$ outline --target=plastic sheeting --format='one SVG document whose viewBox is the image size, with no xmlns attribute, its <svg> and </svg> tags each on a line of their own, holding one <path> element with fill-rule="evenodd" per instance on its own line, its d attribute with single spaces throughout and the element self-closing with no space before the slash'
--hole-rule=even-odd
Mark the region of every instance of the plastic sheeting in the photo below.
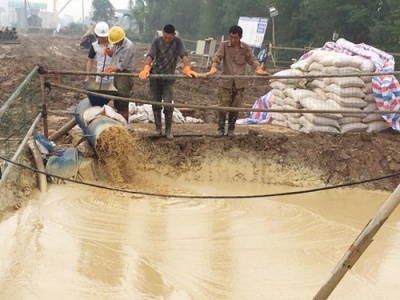
<svg viewBox="0 0 400 300">
<path fill-rule="evenodd" d="M 300 63 L 319 51 L 333 51 L 351 56 L 360 56 L 368 59 L 372 61 L 376 68 L 375 72 L 393 72 L 395 64 L 393 56 L 388 54 L 383 51 L 363 43 L 359 44 L 354 44 L 342 38 L 335 42 L 328 42 L 321 48 L 310 51 L 302 56 L 298 63 Z M 400 85 L 396 78 L 392 75 L 380 75 L 378 76 L 372 76 L 372 87 L 375 100 L 380 110 L 400 110 Z M 238 124 L 268 124 L 272 122 L 272 117 L 267 113 L 251 113 L 249 118 L 236 120 Z M 269 109 L 272 105 L 272 93 L 269 93 L 259 98 L 258 98 L 252 108 Z M 383 114 L 382 116 L 391 128 L 395 130 L 400 130 L 400 114 Z"/>
<path fill-rule="evenodd" d="M 66 150 L 60 151 L 54 156 L 51 156 L 48 161 L 46 167 L 46 173 L 56 175 L 62 177 L 68 178 L 75 177 L 78 173 L 80 161 L 80 156 L 78 150 L 75 148 L 71 148 Z M 58 178 L 51 177 L 51 182 L 58 182 Z"/>
</svg>

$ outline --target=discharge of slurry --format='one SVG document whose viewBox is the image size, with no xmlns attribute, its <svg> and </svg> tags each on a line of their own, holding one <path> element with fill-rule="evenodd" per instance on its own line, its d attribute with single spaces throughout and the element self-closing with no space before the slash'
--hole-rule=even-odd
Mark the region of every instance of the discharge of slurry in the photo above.
<svg viewBox="0 0 400 300">
<path fill-rule="evenodd" d="M 96 151 L 99 157 L 100 169 L 106 174 L 103 174 L 111 183 L 116 184 L 130 183 L 134 180 L 135 174 L 135 170 L 138 164 L 138 160 L 135 154 L 137 151 L 137 147 L 134 139 L 128 131 L 122 126 L 113 126 L 104 130 L 99 136 L 96 142 Z"/>
</svg>

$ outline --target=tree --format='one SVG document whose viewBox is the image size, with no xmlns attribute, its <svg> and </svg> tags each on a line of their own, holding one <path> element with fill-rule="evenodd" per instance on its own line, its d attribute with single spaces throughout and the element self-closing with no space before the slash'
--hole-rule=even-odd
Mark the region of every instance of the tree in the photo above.
<svg viewBox="0 0 400 300">
<path fill-rule="evenodd" d="M 144 33 L 144 29 L 146 16 L 146 6 L 145 1 L 141 0 L 136 0 L 136 6 L 131 8 L 131 14 L 132 18 L 135 22 L 137 26 L 140 35 Z"/>
<path fill-rule="evenodd" d="M 183 36 L 184 36 L 188 39 L 193 39 L 198 37 L 199 29 L 200 25 L 199 11 L 201 13 L 202 1 L 198 0 L 172 0 L 170 6 L 166 9 L 163 22 L 162 27 L 166 24 L 173 24 L 178 32 Z"/>
<path fill-rule="evenodd" d="M 96 22 L 103 21 L 111 25 L 112 24 L 116 24 L 117 20 L 114 7 L 110 2 L 109 0 L 92 0 L 92 4 L 93 14 L 92 20 Z"/>
<path fill-rule="evenodd" d="M 253 0 L 249 6 L 249 0 L 136 0 L 133 16 L 138 25 L 140 33 L 144 36 L 151 37 L 155 30 L 160 30 L 165 24 L 170 23 L 174 24 L 179 32 L 187 39 L 202 39 L 211 35 L 218 39 L 222 35 L 226 36 L 229 27 L 237 23 L 240 16 L 257 17 L 265 17 L 270 18 L 267 8 L 269 4 L 275 3 L 280 14 L 274 18 L 275 30 L 275 40 L 277 46 L 301 47 L 321 47 L 327 42 L 332 40 L 332 36 L 335 31 L 342 37 L 353 43 L 365 43 L 387 52 L 400 52 L 400 10 L 398 6 L 398 0 L 361 0 L 357 1 L 339 0 L 267 0 Z M 264 43 L 272 38 L 272 25 L 271 19 L 268 24 Z M 291 53 L 286 56 L 290 58 Z"/>
</svg>

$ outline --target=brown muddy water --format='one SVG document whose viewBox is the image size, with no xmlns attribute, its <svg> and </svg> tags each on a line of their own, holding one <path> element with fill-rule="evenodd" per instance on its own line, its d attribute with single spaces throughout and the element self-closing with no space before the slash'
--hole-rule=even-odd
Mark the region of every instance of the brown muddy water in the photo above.
<svg viewBox="0 0 400 300">
<path fill-rule="evenodd" d="M 263 194 L 299 190 L 290 187 L 214 182 L 187 185 L 175 181 L 161 183 L 157 190 L 168 193 L 200 195 L 230 195 L 230 199 L 189 199 L 153 197 L 105 191 L 74 184 L 51 185 L 47 194 L 37 194 L 27 205 L 0 223 L 0 299 L 253 299 L 311 299 L 325 282 L 336 265 L 364 227 L 388 197 L 388 193 L 353 190 L 334 190 L 283 197 L 235 199 L 234 195 Z M 340 283 L 329 299 L 400 299 L 400 214 L 398 208 L 375 237 L 374 241 Z"/>
</svg>

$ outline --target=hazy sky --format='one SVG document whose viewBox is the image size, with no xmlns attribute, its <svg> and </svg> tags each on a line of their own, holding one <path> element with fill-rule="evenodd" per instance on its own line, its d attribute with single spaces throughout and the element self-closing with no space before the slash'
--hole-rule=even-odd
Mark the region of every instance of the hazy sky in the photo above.
<svg viewBox="0 0 400 300">
<path fill-rule="evenodd" d="M 92 0 L 72 0 L 62 12 L 60 15 L 69 15 L 74 16 L 75 19 L 81 17 L 82 15 L 82 2 L 84 6 L 84 12 L 85 16 L 88 15 L 88 14 L 91 9 Z M 111 0 L 110 2 L 113 4 L 116 9 L 126 9 L 128 5 L 128 0 Z M 46 1 L 34 0 L 36 1 L 31 0 L 31 2 L 47 2 L 48 4 L 48 11 L 53 11 L 53 5 L 54 1 L 52 0 L 44 0 Z M 61 9 L 68 1 L 66 0 L 58 0 L 58 9 Z"/>
<path fill-rule="evenodd" d="M 60 15 L 69 15 L 74 17 L 74 19 L 79 19 L 82 15 L 82 2 L 84 6 L 84 11 L 85 17 L 91 9 L 92 0 L 72 0 L 65 8 Z M 110 1 L 116 9 L 126 9 L 128 5 L 128 0 L 112 0 Z M 54 11 L 54 0 L 28 0 L 28 3 L 34 3 L 32 2 L 41 3 L 47 3 L 47 11 Z M 8 0 L 0 0 L 0 7 L 8 9 Z M 69 0 L 58 0 L 58 9 L 60 10 Z M 20 2 L 24 2 L 24 0 L 16 0 Z"/>
</svg>

